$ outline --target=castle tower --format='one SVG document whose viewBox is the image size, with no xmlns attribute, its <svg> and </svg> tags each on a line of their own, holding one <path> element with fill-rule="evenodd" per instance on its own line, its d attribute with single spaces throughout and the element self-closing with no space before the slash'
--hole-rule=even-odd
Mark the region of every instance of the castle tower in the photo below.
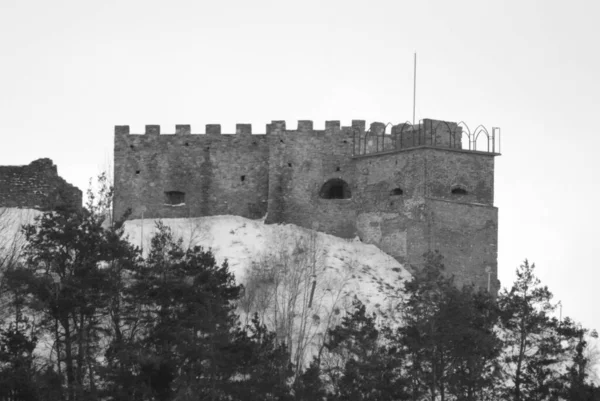
<svg viewBox="0 0 600 401">
<path fill-rule="evenodd" d="M 483 288 L 489 287 L 494 294 L 501 286 L 497 278 L 497 256 L 498 210 L 493 206 L 494 194 L 494 160 L 496 154 L 497 128 L 490 133 L 481 126 L 471 133 L 466 126 L 448 122 L 425 119 L 418 126 L 396 125 L 388 139 L 381 131 L 382 126 L 375 124 L 368 133 L 362 136 L 354 158 L 357 172 L 357 232 L 363 241 L 375 244 L 383 250 L 408 265 L 419 266 L 423 260 L 422 255 L 427 251 L 439 250 L 450 273 L 454 275 L 459 284 L 474 283 Z"/>
<path fill-rule="evenodd" d="M 373 123 L 368 130 L 363 120 L 353 120 L 351 126 L 342 127 L 339 121 L 326 121 L 325 130 L 314 130 L 312 121 L 300 120 L 296 130 L 287 129 L 285 121 L 273 121 L 267 125 L 266 134 L 253 135 L 249 124 L 238 124 L 234 134 L 221 134 L 220 125 L 206 125 L 205 134 L 191 134 L 190 125 L 177 125 L 175 135 L 160 135 L 160 126 L 146 126 L 145 135 L 131 135 L 127 126 L 115 127 L 115 218 L 121 218 L 128 209 L 132 212 L 129 218 L 193 217 L 226 214 L 255 218 L 266 217 L 266 223 L 290 223 L 346 238 L 359 237 L 363 242 L 372 243 L 404 264 L 419 267 L 427 250 L 439 250 L 444 256 L 449 271 L 461 284 L 473 282 L 482 287 L 497 291 L 497 209 L 493 206 L 494 158 L 496 154 L 496 131 L 490 132 L 479 126 L 472 134 L 466 125 L 426 119 L 418 125 L 402 124 L 387 128 L 383 123 Z"/>
</svg>

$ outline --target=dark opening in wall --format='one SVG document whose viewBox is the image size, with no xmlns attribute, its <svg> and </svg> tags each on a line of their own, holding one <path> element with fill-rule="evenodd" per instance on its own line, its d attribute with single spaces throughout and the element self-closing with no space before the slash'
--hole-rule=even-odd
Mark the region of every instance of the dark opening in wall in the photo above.
<svg viewBox="0 0 600 401">
<path fill-rule="evenodd" d="M 141 174 L 140 173 L 140 170 L 136 170 L 135 173 L 137 175 Z"/>
<path fill-rule="evenodd" d="M 132 149 L 134 149 L 134 145 L 130 145 L 130 149 L 134 150 Z"/>
<path fill-rule="evenodd" d="M 391 196 L 396 196 L 403 195 L 403 190 L 400 188 L 394 188 L 390 193 Z"/>
<path fill-rule="evenodd" d="M 189 146 L 189 143 L 187 142 L 185 142 L 185 146 Z"/>
<path fill-rule="evenodd" d="M 288 167 L 292 167 L 292 163 L 288 163 Z"/>
<path fill-rule="evenodd" d="M 463 188 L 459 187 L 454 187 L 451 191 L 452 194 L 457 195 L 467 195 L 467 190 Z"/>
<path fill-rule="evenodd" d="M 185 204 L 185 193 L 180 191 L 167 191 L 169 192 L 165 192 L 165 204 L 170 205 L 178 205 Z"/>
<path fill-rule="evenodd" d="M 336 172 L 339 172 L 340 171 L 340 167 L 338 167 L 340 166 L 336 167 Z"/>
<path fill-rule="evenodd" d="M 324 183 L 320 191 L 319 196 L 324 199 L 347 199 L 351 198 L 351 193 L 349 185 L 343 180 L 339 179 L 332 179 Z"/>
<path fill-rule="evenodd" d="M 245 175 L 242 175 L 240 178 L 241 181 L 244 182 L 246 177 Z"/>
</svg>

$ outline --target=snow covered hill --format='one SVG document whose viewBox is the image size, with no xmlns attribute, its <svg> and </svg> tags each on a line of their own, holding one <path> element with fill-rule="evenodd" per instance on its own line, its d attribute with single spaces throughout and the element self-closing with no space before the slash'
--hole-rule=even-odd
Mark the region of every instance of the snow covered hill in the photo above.
<svg viewBox="0 0 600 401">
<path fill-rule="evenodd" d="M 298 364 L 306 364 L 322 345 L 327 329 L 337 325 L 356 297 L 365 304 L 369 313 L 374 312 L 389 323 L 396 324 L 401 320 L 398 305 L 402 297 L 404 282 L 412 276 L 402 265 L 373 245 L 365 244 L 357 240 L 348 240 L 292 225 L 266 225 L 262 220 L 251 220 L 236 216 L 214 216 L 200 218 L 178 219 L 161 219 L 162 223 L 170 227 L 175 235 L 183 240 L 183 246 L 199 245 L 211 249 L 219 264 L 226 260 L 238 283 L 244 284 L 245 292 L 237 307 L 243 320 L 248 321 L 248 316 L 258 313 L 261 321 L 287 342 Z M 146 219 L 125 222 L 125 232 L 131 242 L 147 252 L 153 235 L 156 231 L 156 221 Z"/>
<path fill-rule="evenodd" d="M 352 296 L 357 295 L 370 309 L 384 315 L 389 312 L 389 307 L 394 306 L 402 293 L 403 283 L 412 276 L 400 263 L 373 245 L 365 244 L 357 240 L 350 241 L 293 225 L 266 225 L 260 220 L 252 220 L 236 216 L 215 216 L 209 217 L 182 219 L 160 219 L 163 223 L 171 228 L 177 237 L 183 238 L 184 245 L 199 245 L 211 249 L 219 263 L 226 259 L 238 282 L 246 283 L 252 263 L 260 263 L 261 259 L 292 252 L 298 243 L 309 242 L 313 236 L 317 248 L 319 269 L 326 274 L 326 278 L 336 280 L 343 288 L 330 288 Z M 131 220 L 125 223 L 125 231 L 130 241 L 147 251 L 153 234 L 156 230 L 155 220 Z"/>
<path fill-rule="evenodd" d="M 301 355 L 304 361 L 319 348 L 323 341 L 325 332 L 339 322 L 356 297 L 366 305 L 368 311 L 391 323 L 399 323 L 400 315 L 398 304 L 402 297 L 404 282 L 411 277 L 409 271 L 391 257 L 372 245 L 365 244 L 357 240 L 348 240 L 292 225 L 267 225 L 261 220 L 251 220 L 236 216 L 215 216 L 199 218 L 177 219 L 161 219 L 160 221 L 171 228 L 176 237 L 181 238 L 184 246 L 200 245 L 211 249 L 219 264 L 226 260 L 238 283 L 244 284 L 245 291 L 237 309 L 245 323 L 253 313 L 258 313 L 262 321 L 286 340 L 295 355 Z M 20 246 L 24 240 L 20 232 L 20 225 L 33 222 L 39 211 L 27 209 L 0 209 L 0 246 L 8 247 Z M 146 254 L 153 235 L 157 229 L 155 219 L 126 221 L 124 228 L 130 242 L 141 247 Z"/>
</svg>

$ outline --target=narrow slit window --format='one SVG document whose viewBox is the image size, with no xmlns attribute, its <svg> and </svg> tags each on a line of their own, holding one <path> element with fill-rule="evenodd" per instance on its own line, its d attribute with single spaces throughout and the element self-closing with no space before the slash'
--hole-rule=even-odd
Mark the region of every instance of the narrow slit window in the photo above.
<svg viewBox="0 0 600 401">
<path fill-rule="evenodd" d="M 165 192 L 165 204 L 172 206 L 181 205 L 185 204 L 185 193 L 180 191 L 167 191 L 169 192 Z"/>
<path fill-rule="evenodd" d="M 403 195 L 403 190 L 400 188 L 394 188 L 390 193 L 391 196 L 398 196 Z"/>
<path fill-rule="evenodd" d="M 461 187 L 454 187 L 451 191 L 452 194 L 455 195 L 467 195 L 467 190 Z"/>
</svg>

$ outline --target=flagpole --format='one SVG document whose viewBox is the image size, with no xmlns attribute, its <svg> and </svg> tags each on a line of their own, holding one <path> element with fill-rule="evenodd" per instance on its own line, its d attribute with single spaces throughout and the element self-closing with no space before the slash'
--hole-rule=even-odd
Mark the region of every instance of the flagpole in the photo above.
<svg viewBox="0 0 600 401">
<path fill-rule="evenodd" d="M 417 54 L 415 51 L 414 56 L 414 78 L 413 97 L 413 117 L 412 121 L 413 123 L 413 127 L 415 124 L 415 119 L 416 99 L 416 76 L 417 58 Z"/>
</svg>

